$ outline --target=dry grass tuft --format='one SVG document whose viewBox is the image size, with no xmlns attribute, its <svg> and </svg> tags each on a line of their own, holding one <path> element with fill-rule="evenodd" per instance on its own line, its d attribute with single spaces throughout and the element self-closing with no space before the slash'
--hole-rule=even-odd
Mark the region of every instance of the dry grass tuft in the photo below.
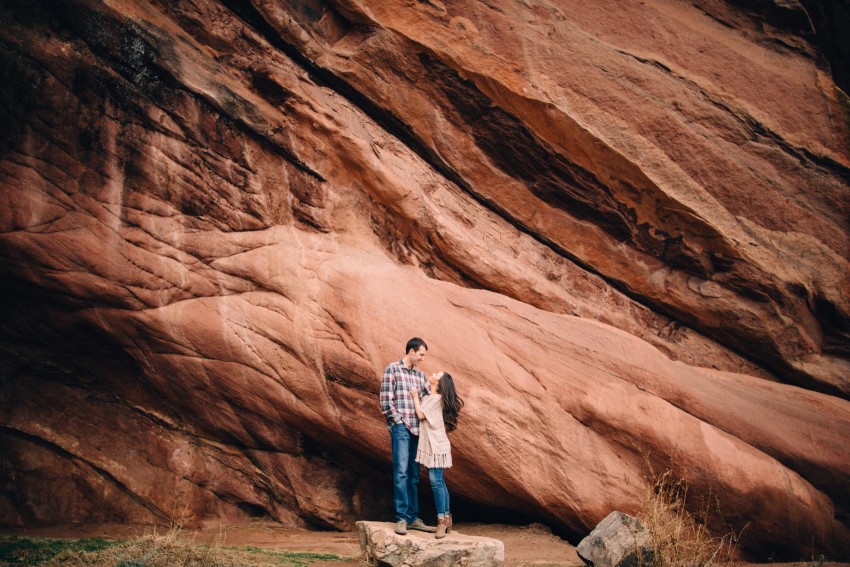
<svg viewBox="0 0 850 567">
<path fill-rule="evenodd" d="M 186 537 L 179 528 L 174 528 L 161 535 L 155 533 L 130 541 L 117 543 L 97 550 L 66 549 L 39 565 L 54 567 L 175 567 L 240 567 L 248 565 L 259 567 L 306 567 L 316 560 L 331 561 L 347 559 L 329 554 L 285 552 L 253 547 L 224 547 L 221 542 L 199 543 L 192 538 Z"/>
<path fill-rule="evenodd" d="M 653 556 L 647 567 L 708 567 L 715 564 L 733 564 L 739 536 L 732 532 L 719 537 L 712 534 L 706 526 L 711 511 L 707 501 L 698 514 L 691 514 L 686 508 L 687 488 L 683 481 L 674 478 L 670 470 L 657 477 L 655 481 L 644 497 L 639 517 L 649 532 Z"/>
</svg>

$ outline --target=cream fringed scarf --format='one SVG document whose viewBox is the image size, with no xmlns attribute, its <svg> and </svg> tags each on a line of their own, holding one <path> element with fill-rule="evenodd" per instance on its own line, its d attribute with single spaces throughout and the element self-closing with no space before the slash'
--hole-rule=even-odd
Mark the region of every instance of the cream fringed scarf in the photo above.
<svg viewBox="0 0 850 567">
<path fill-rule="evenodd" d="M 447 435 L 442 413 L 443 408 L 442 399 L 439 394 L 431 394 L 424 397 L 421 401 L 421 407 L 426 418 L 420 422 L 420 433 L 416 461 L 428 468 L 448 468 L 452 467 L 451 450 L 451 445 Z"/>
</svg>

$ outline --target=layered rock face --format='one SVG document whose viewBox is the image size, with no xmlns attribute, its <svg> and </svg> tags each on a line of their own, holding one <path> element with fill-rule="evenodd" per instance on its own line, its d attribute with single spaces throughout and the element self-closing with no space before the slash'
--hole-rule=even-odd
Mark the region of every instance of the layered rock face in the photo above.
<svg viewBox="0 0 850 567">
<path fill-rule="evenodd" d="M 447 480 L 458 501 L 543 521 L 576 542 L 614 509 L 633 512 L 650 483 L 646 469 L 669 470 L 687 482 L 692 500 L 715 499 L 727 526 L 743 531 L 743 546 L 758 557 L 850 556 L 850 234 L 850 104 L 829 73 L 836 42 L 809 22 L 835 22 L 803 2 L 637 2 L 374 0 L 75 1 L 48 3 L 11 1 L 0 12 L 0 268 L 2 272 L 0 427 L 0 522 L 7 525 L 105 521 L 208 523 L 266 516 L 290 525 L 350 529 L 356 519 L 390 517 L 389 437 L 376 404 L 380 374 L 411 336 L 423 336 L 430 347 L 426 370 L 450 370 L 466 403 Z"/>
</svg>

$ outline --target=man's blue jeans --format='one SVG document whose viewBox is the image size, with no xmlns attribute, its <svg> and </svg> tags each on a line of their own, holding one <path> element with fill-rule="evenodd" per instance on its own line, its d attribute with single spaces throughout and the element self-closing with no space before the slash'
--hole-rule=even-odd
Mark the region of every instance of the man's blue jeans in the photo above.
<svg viewBox="0 0 850 567">
<path fill-rule="evenodd" d="M 396 521 L 403 520 L 408 523 L 412 523 L 418 516 L 418 499 L 419 465 L 415 462 L 415 458 L 418 446 L 418 436 L 411 434 L 404 424 L 395 424 L 390 431 L 392 442 L 394 485 L 394 502 Z"/>
<path fill-rule="evenodd" d="M 443 516 L 450 512 L 449 503 L 449 493 L 444 478 L 444 468 L 432 468 L 428 470 L 430 483 L 433 491 L 436 509 L 438 517 Z"/>
</svg>

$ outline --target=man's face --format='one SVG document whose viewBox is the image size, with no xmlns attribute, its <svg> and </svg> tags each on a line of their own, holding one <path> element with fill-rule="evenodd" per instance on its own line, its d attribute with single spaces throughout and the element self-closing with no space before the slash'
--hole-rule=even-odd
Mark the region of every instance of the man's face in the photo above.
<svg viewBox="0 0 850 567">
<path fill-rule="evenodd" d="M 424 346 L 420 346 L 418 350 L 412 351 L 410 355 L 411 359 L 412 366 L 415 367 L 421 364 L 425 357 L 427 353 L 427 348 Z"/>
</svg>

